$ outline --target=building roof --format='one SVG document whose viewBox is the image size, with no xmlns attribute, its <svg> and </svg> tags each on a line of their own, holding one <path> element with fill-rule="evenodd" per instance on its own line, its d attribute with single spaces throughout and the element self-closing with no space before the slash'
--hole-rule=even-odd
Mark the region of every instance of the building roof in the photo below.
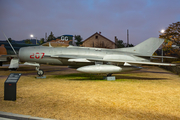
<svg viewBox="0 0 180 120">
<path fill-rule="evenodd" d="M 83 41 L 83 43 L 89 39 L 90 38 L 96 35 L 96 34 L 111 42 L 114 44 L 115 44 L 115 43 L 102 35 L 96 32 L 97 33 L 95 33 Z"/>
</svg>

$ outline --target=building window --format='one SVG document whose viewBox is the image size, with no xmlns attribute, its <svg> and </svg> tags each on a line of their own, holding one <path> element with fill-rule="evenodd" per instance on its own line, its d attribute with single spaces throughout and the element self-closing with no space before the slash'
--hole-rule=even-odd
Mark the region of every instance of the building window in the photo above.
<svg viewBox="0 0 180 120">
<path fill-rule="evenodd" d="M 96 39 L 98 39 L 98 36 L 95 36 Z"/>
</svg>

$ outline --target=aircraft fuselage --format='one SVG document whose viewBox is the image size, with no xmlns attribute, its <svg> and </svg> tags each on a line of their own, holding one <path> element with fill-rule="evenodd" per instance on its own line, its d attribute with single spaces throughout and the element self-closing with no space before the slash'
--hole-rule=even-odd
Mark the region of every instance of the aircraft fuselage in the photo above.
<svg viewBox="0 0 180 120">
<path fill-rule="evenodd" d="M 19 57 L 21 62 L 32 62 L 43 64 L 48 64 L 63 65 L 74 66 L 72 65 L 78 66 L 78 65 L 80 66 L 93 64 L 95 63 L 89 62 L 77 62 L 67 61 L 70 59 L 54 57 L 46 57 L 49 56 L 56 56 L 58 55 L 59 57 L 69 55 L 77 56 L 76 60 L 77 58 L 78 60 L 80 55 L 81 57 L 80 58 L 86 57 L 84 58 L 94 58 L 98 60 L 96 61 L 103 59 L 112 59 L 114 58 L 109 58 L 107 57 L 113 55 L 117 55 L 116 59 L 120 58 L 118 59 L 131 60 L 147 60 L 142 58 L 131 56 L 131 54 L 128 55 L 127 53 L 117 51 L 109 49 L 94 48 L 72 47 L 59 47 L 55 48 L 51 47 L 37 46 L 39 47 L 29 47 L 21 48 L 19 52 Z"/>
</svg>

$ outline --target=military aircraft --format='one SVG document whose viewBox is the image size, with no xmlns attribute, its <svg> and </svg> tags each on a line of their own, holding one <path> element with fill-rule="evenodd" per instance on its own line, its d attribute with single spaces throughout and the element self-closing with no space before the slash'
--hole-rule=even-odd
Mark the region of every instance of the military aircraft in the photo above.
<svg viewBox="0 0 180 120">
<path fill-rule="evenodd" d="M 25 65 L 29 65 L 34 66 L 36 67 L 37 73 L 41 77 L 44 73 L 44 71 L 40 69 L 40 65 L 43 64 L 55 65 L 68 66 L 71 68 L 76 68 L 77 70 L 78 71 L 88 73 L 104 73 L 108 75 L 106 76 L 110 76 L 114 73 L 116 73 L 124 71 L 128 71 L 140 69 L 142 68 L 137 65 L 154 65 L 171 66 L 175 66 L 175 64 L 165 63 L 158 63 L 150 62 L 150 58 L 153 57 L 162 57 L 160 56 L 152 56 L 152 55 L 159 47 L 164 41 L 164 39 L 156 38 L 150 38 L 133 47 L 124 48 L 112 49 L 99 48 L 83 47 L 72 46 L 64 47 L 52 47 L 50 43 L 49 42 L 49 46 L 38 46 L 24 47 L 20 48 L 19 53 L 20 54 L 16 54 L 16 57 L 12 58 L 10 64 L 9 68 L 18 68 L 19 66 L 19 62 L 24 62 Z"/>
</svg>

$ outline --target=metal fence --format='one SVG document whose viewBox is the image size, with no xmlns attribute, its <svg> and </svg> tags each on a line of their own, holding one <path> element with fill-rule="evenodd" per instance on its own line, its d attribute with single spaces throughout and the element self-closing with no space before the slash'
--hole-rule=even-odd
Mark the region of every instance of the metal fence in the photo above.
<svg viewBox="0 0 180 120">
<path fill-rule="evenodd" d="M 172 72 L 176 74 L 180 75 L 180 65 L 176 65 L 178 66 L 169 67 L 171 66 L 161 66 L 161 68 L 163 68 Z"/>
</svg>

